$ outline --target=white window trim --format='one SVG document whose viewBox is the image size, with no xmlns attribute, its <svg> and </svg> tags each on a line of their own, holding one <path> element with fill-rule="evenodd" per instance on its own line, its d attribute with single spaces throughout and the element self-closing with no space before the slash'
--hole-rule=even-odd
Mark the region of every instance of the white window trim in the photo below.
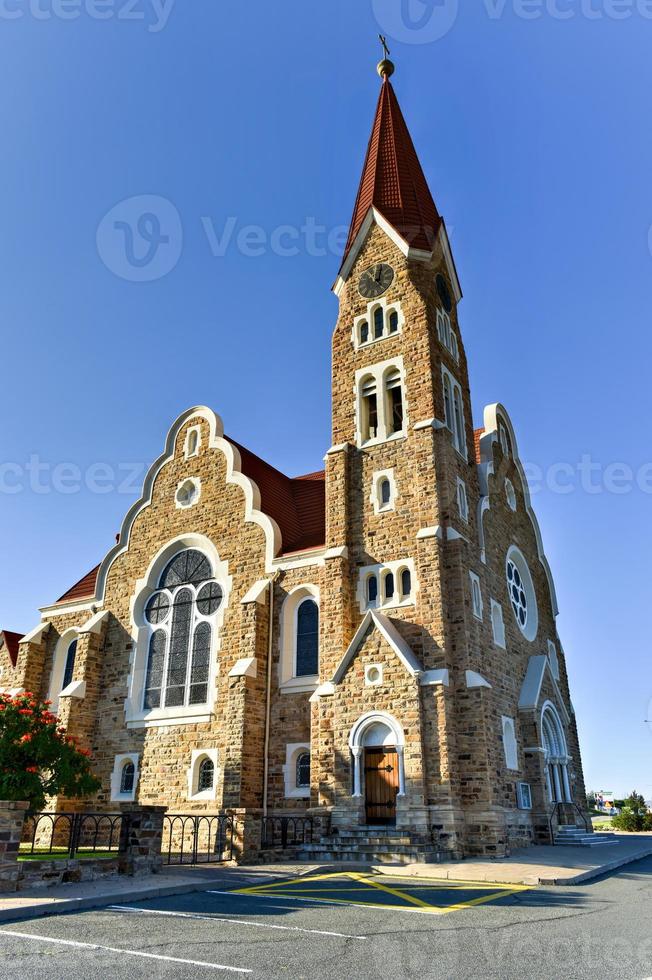
<svg viewBox="0 0 652 980">
<path fill-rule="evenodd" d="M 515 719 L 509 716 L 502 716 L 502 737 L 505 761 L 505 766 L 508 771 L 519 772 L 520 768 L 518 762 L 518 744 Z"/>
<path fill-rule="evenodd" d="M 296 763 L 299 756 L 304 752 L 310 753 L 310 743 L 291 743 L 286 745 L 286 761 L 283 767 L 284 782 L 285 786 L 284 793 L 285 798 L 292 799 L 310 799 L 310 787 L 297 787 L 296 782 Z"/>
<path fill-rule="evenodd" d="M 373 472 L 371 493 L 369 499 L 373 506 L 375 515 L 395 511 L 397 495 L 396 483 L 394 475 L 394 468 L 380 471 Z M 381 483 L 384 479 L 388 479 L 390 486 L 390 500 L 388 504 L 382 504 L 380 490 Z"/>
<path fill-rule="evenodd" d="M 511 545 L 507 553 L 505 567 L 506 583 L 508 602 L 515 622 L 522 635 L 531 642 L 535 641 L 538 630 L 538 608 L 534 586 L 529 566 L 522 552 L 516 546 Z M 518 569 L 526 596 L 527 608 L 527 617 L 525 627 L 521 626 L 513 607 L 507 575 L 507 566 L 511 560 Z"/>
<path fill-rule="evenodd" d="M 447 368 L 442 363 L 442 384 L 444 384 L 444 378 L 448 378 L 451 394 L 451 403 L 450 407 L 452 416 L 451 420 L 444 418 L 445 423 L 452 435 L 452 444 L 465 461 L 468 461 L 468 455 L 466 439 L 466 424 L 463 392 L 460 384 Z M 456 396 L 459 400 L 460 418 L 460 424 L 458 425 L 456 409 Z"/>
<path fill-rule="evenodd" d="M 482 589 L 480 579 L 476 573 L 469 571 L 472 610 L 474 618 L 480 621 L 483 621 L 483 614 L 484 606 L 482 594 Z"/>
<path fill-rule="evenodd" d="M 506 639 L 502 605 L 491 598 L 491 619 L 494 644 L 501 648 L 506 649 Z"/>
<path fill-rule="evenodd" d="M 185 459 L 188 459 L 198 455 L 201 447 L 201 426 L 191 426 L 187 431 L 184 446 L 184 455 Z M 195 448 L 192 452 L 190 449 L 190 445 L 194 434 L 196 434 L 197 438 Z"/>
<path fill-rule="evenodd" d="M 380 686 L 383 682 L 384 669 L 382 664 L 373 664 L 365 666 L 365 686 Z"/>
<path fill-rule="evenodd" d="M 409 427 L 408 405 L 407 398 L 403 357 L 400 356 L 356 371 L 354 388 L 355 402 L 356 445 L 360 448 L 365 448 L 406 438 Z M 403 428 L 398 432 L 388 434 L 387 399 L 384 382 L 385 376 L 393 369 L 398 370 L 400 374 L 403 411 Z M 376 388 L 377 411 L 378 421 L 377 434 L 374 438 L 362 440 L 363 405 L 362 388 L 363 382 L 369 378 L 373 378 Z"/>
<path fill-rule="evenodd" d="M 138 786 L 139 776 L 139 753 L 123 753 L 115 756 L 113 769 L 110 779 L 110 798 L 112 802 L 123 802 L 135 800 Z M 121 793 L 120 790 L 123 767 L 130 762 L 134 764 L 134 781 L 132 793 Z"/>
<path fill-rule="evenodd" d="M 74 640 L 78 640 L 80 635 L 76 628 L 71 628 L 63 633 L 59 638 L 56 644 L 53 659 L 48 696 L 48 699 L 52 702 L 51 709 L 52 713 L 56 714 L 59 707 L 59 699 L 62 693 L 62 686 L 64 677 L 66 660 L 69 647 Z"/>
<path fill-rule="evenodd" d="M 314 692 L 319 684 L 319 674 L 296 677 L 296 647 L 298 608 L 305 599 L 311 599 L 315 601 L 320 609 L 320 596 L 319 589 L 316 585 L 308 583 L 297 586 L 290 590 L 282 604 L 280 616 L 280 649 L 278 682 L 280 691 L 290 693 Z M 321 638 L 321 613 L 320 615 L 320 640 Z"/>
<path fill-rule="evenodd" d="M 553 676 L 556 681 L 560 681 L 560 669 L 558 653 L 555 643 L 550 640 L 547 641 L 548 649 L 548 655 L 551 671 Z"/>
<path fill-rule="evenodd" d="M 514 487 L 512 483 L 509 479 L 505 479 L 505 491 L 508 507 L 515 513 L 517 509 L 517 501 Z"/>
<path fill-rule="evenodd" d="M 232 585 L 232 578 L 228 573 L 228 561 L 222 561 L 213 543 L 202 535 L 192 533 L 181 536 L 163 546 L 152 561 L 144 577 L 137 581 L 130 609 L 134 640 L 130 663 L 128 695 L 125 701 L 125 718 L 128 728 L 143 728 L 172 724 L 190 724 L 211 720 L 216 693 L 216 679 L 218 671 L 218 656 L 221 646 L 224 619 L 228 606 Z M 210 619 L 212 627 L 210 665 L 208 683 L 208 699 L 206 704 L 147 709 L 143 707 L 150 638 L 155 628 L 145 620 L 144 612 L 147 602 L 153 593 L 159 591 L 158 582 L 165 567 L 176 554 L 187 548 L 195 548 L 203 552 L 210 561 L 214 579 L 222 587 L 223 597 L 219 610 Z"/>
<path fill-rule="evenodd" d="M 187 796 L 188 800 L 215 800 L 217 795 L 218 771 L 218 748 L 200 748 L 192 750 L 190 767 L 187 771 Z M 210 790 L 198 791 L 199 770 L 201 763 L 204 759 L 209 759 L 213 762 L 214 770 L 213 786 Z"/>
<path fill-rule="evenodd" d="M 455 361 L 459 363 L 459 346 L 457 338 L 450 315 L 442 308 L 438 308 L 437 313 L 437 332 L 439 341 L 451 355 Z"/>
<path fill-rule="evenodd" d="M 532 810 L 533 808 L 532 793 L 530 783 L 523 781 L 519 781 L 517 784 L 517 800 L 518 808 L 522 810 Z"/>
<path fill-rule="evenodd" d="M 201 479 L 194 477 L 189 477 L 180 481 L 175 492 L 175 509 L 189 509 L 197 504 L 201 495 Z M 193 492 L 189 500 L 184 500 L 182 496 L 183 491 L 192 488 Z"/>
<path fill-rule="evenodd" d="M 359 569 L 357 597 L 361 614 L 370 608 L 382 610 L 412 606 L 416 605 L 416 597 L 419 587 L 416 577 L 414 558 L 404 558 L 399 560 L 375 565 L 365 566 Z M 371 575 L 375 575 L 378 583 L 378 597 L 375 603 L 368 603 L 367 598 L 367 580 Z M 402 597 L 400 590 L 400 579 L 401 573 L 405 568 L 410 572 L 411 580 L 411 594 L 407 597 Z M 394 591 L 393 598 L 388 600 L 384 599 L 384 577 L 391 572 L 394 576 Z"/>
<path fill-rule="evenodd" d="M 388 339 L 400 336 L 403 331 L 405 319 L 400 301 L 389 302 L 386 296 L 367 303 L 366 313 L 355 318 L 352 333 L 352 340 L 355 350 L 363 349 Z M 383 312 L 384 327 L 382 336 L 378 338 L 374 337 L 374 314 L 377 308 L 381 308 Z M 398 326 L 396 332 L 389 333 L 389 317 L 392 312 L 396 312 L 398 316 Z M 366 320 L 369 330 L 369 339 L 363 342 L 360 338 L 360 328 Z"/>
<path fill-rule="evenodd" d="M 469 517 L 468 493 L 465 481 L 458 477 L 456 478 L 457 494 L 457 501 L 459 516 L 463 522 L 468 523 Z"/>
</svg>

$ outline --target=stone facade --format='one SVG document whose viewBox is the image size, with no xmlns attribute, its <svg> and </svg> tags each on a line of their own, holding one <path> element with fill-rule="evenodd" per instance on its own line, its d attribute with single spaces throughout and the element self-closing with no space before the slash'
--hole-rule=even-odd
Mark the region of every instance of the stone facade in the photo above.
<svg viewBox="0 0 652 980">
<path fill-rule="evenodd" d="M 3 663 L 3 683 L 54 697 L 63 725 L 91 750 L 102 788 L 92 801 L 52 801 L 52 805 L 112 807 L 126 799 L 119 792 L 121 760 L 133 761 L 134 782 L 126 797 L 146 806 L 166 805 L 173 812 L 237 811 L 241 854 L 255 855 L 263 815 L 301 813 L 330 818 L 334 829 L 365 824 L 365 753 L 371 737 L 398 751 L 401 786 L 387 819 L 403 830 L 433 835 L 450 854 L 504 854 L 514 845 L 546 839 L 555 800 L 586 807 L 582 767 L 563 651 L 556 629 L 556 598 L 508 413 L 500 404 L 486 408 L 482 427 L 474 432 L 466 356 L 457 313 L 459 288 L 443 224 L 436 229 L 430 251 L 412 249 L 370 209 L 371 221 L 356 237 L 338 282 L 339 313 L 332 342 L 332 448 L 326 452 L 325 474 L 291 481 L 224 437 L 221 419 L 207 408 L 189 409 L 172 425 L 162 457 L 150 469 L 141 499 L 126 516 L 118 541 L 95 574 L 43 612 L 42 624 L 20 643 L 17 664 Z M 143 697 L 152 627 L 144 612 L 167 564 L 186 549 L 205 554 L 222 592 L 221 606 L 212 620 L 208 692 L 201 704 L 146 710 Z M 382 302 L 400 312 L 400 329 L 361 343 L 356 325 L 367 316 L 373 331 L 374 302 L 361 296 L 358 285 L 364 271 L 383 263 L 394 271 Z M 361 387 L 368 372 L 376 378 L 379 414 L 392 412 L 392 393 L 382 390 L 387 371 L 398 372 L 402 403 L 399 431 L 365 438 Z M 296 674 L 297 597 L 307 595 L 319 603 L 319 676 Z M 289 745 L 310 750 L 310 787 L 298 787 Z M 73 637 L 77 642 L 72 683 L 63 691 L 52 688 Z M 449 324 L 455 341 L 444 341 L 437 323 L 443 306 L 437 276 L 453 299 Z M 517 568 L 528 619 L 525 630 L 512 606 L 513 567 Z M 208 791 L 195 785 L 202 755 L 217 761 Z M 392 497 L 387 507 L 377 502 L 378 474 L 391 473 Z M 459 387 L 458 409 L 445 394 L 446 375 Z M 376 569 L 379 598 L 369 600 L 367 572 Z M 384 576 L 390 566 L 395 577 L 388 601 Z M 405 568 L 410 570 L 407 594 L 401 592 Z M 467 507 L 459 506 L 462 480 Z"/>
</svg>

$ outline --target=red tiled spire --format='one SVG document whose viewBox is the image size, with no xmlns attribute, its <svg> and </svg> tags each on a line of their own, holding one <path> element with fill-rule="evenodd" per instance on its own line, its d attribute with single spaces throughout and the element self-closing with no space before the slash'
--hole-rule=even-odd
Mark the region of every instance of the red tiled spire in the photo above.
<svg viewBox="0 0 652 980">
<path fill-rule="evenodd" d="M 384 73 L 373 126 L 344 255 L 345 260 L 371 206 L 375 207 L 406 241 L 411 247 L 428 250 L 432 250 L 441 221 L 388 74 Z"/>
</svg>

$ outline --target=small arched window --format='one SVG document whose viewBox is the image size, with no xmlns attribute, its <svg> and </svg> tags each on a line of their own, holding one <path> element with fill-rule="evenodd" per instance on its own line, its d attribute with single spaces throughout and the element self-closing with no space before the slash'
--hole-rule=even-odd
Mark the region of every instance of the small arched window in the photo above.
<svg viewBox="0 0 652 980">
<path fill-rule="evenodd" d="M 75 639 L 70 644 L 67 650 L 61 691 L 63 691 L 73 680 L 77 646 L 78 641 Z"/>
<path fill-rule="evenodd" d="M 198 775 L 197 792 L 207 791 L 213 789 L 215 769 L 213 760 L 209 758 L 204 758 L 200 763 L 198 771 Z"/>
<path fill-rule="evenodd" d="M 396 310 L 392 310 L 389 315 L 389 333 L 392 334 L 396 333 L 398 331 L 399 321 L 398 314 Z"/>
<path fill-rule="evenodd" d="M 403 598 L 405 598 L 411 595 L 411 574 L 410 570 L 406 568 L 402 570 L 401 575 L 401 594 Z"/>
<path fill-rule="evenodd" d="M 370 575 L 367 580 L 367 600 L 369 604 L 376 603 L 378 598 L 378 581 L 376 575 Z"/>
<path fill-rule="evenodd" d="M 123 766 L 121 771 L 120 786 L 120 794 L 129 794 L 133 793 L 135 777 L 135 766 L 133 762 L 127 761 Z"/>
<path fill-rule="evenodd" d="M 374 338 L 378 339 L 382 338 L 384 329 L 384 312 L 382 307 L 377 307 L 374 312 L 373 316 L 374 324 Z"/>
<path fill-rule="evenodd" d="M 380 502 L 382 507 L 390 506 L 391 501 L 391 485 L 389 480 L 387 477 L 383 477 L 380 482 L 379 490 Z"/>
<path fill-rule="evenodd" d="M 378 431 L 378 411 L 376 382 L 373 377 L 368 377 L 362 381 L 361 391 L 362 399 L 361 412 L 362 410 L 361 428 L 362 440 L 367 441 L 376 438 Z"/>
<path fill-rule="evenodd" d="M 360 325 L 359 331 L 360 341 L 361 344 L 367 343 L 369 339 L 369 326 L 368 321 L 364 320 Z"/>
<path fill-rule="evenodd" d="M 393 434 L 403 431 L 403 403 L 401 377 L 399 369 L 391 369 L 385 377 L 385 387 L 387 394 L 387 426 L 388 434 Z"/>
<path fill-rule="evenodd" d="M 302 752 L 297 756 L 296 763 L 296 788 L 305 788 L 310 786 L 310 752 Z"/>
<path fill-rule="evenodd" d="M 395 589 L 394 576 L 392 572 L 389 572 L 385 575 L 383 584 L 384 586 L 384 595 L 385 601 L 389 601 L 393 598 Z"/>
<path fill-rule="evenodd" d="M 299 606 L 297 612 L 296 645 L 296 666 L 295 673 L 297 677 L 318 675 L 319 669 L 319 612 L 317 603 L 312 599 L 305 599 Z"/>
</svg>

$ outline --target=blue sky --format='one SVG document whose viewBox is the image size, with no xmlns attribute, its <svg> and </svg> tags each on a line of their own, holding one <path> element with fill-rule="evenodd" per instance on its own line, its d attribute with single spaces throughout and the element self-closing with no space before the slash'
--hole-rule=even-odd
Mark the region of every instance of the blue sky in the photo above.
<svg viewBox="0 0 652 980">
<path fill-rule="evenodd" d="M 397 69 L 395 86 L 438 206 L 446 218 L 465 295 L 459 313 L 470 363 L 475 422 L 481 424 L 483 405 L 502 400 L 515 421 L 522 457 L 544 475 L 534 498 L 559 595 L 560 629 L 568 660 L 589 788 L 652 793 L 652 707 L 649 637 L 652 461 L 649 427 L 652 282 L 652 138 L 647 97 L 652 88 L 652 21 L 643 0 L 484 1 L 459 7 L 455 0 L 329 0 L 329 4 L 165 0 L 3 0 L 0 6 L 2 153 L 0 157 L 2 382 L 0 386 L 0 624 L 25 631 L 37 623 L 36 608 L 55 599 L 104 555 L 138 491 L 146 465 L 159 454 L 170 422 L 189 405 L 207 403 L 223 415 L 227 432 L 292 475 L 317 469 L 329 442 L 330 339 L 337 308 L 330 287 L 338 268 L 337 231 L 348 223 L 377 95 L 378 30 L 386 31 Z M 143 210 L 141 196 L 167 200 L 162 226 L 146 222 L 141 231 L 154 243 L 171 228 L 152 281 L 147 266 L 126 265 L 103 217 L 127 222 Z M 286 225 L 303 231 L 292 241 L 279 229 Z"/>
</svg>

